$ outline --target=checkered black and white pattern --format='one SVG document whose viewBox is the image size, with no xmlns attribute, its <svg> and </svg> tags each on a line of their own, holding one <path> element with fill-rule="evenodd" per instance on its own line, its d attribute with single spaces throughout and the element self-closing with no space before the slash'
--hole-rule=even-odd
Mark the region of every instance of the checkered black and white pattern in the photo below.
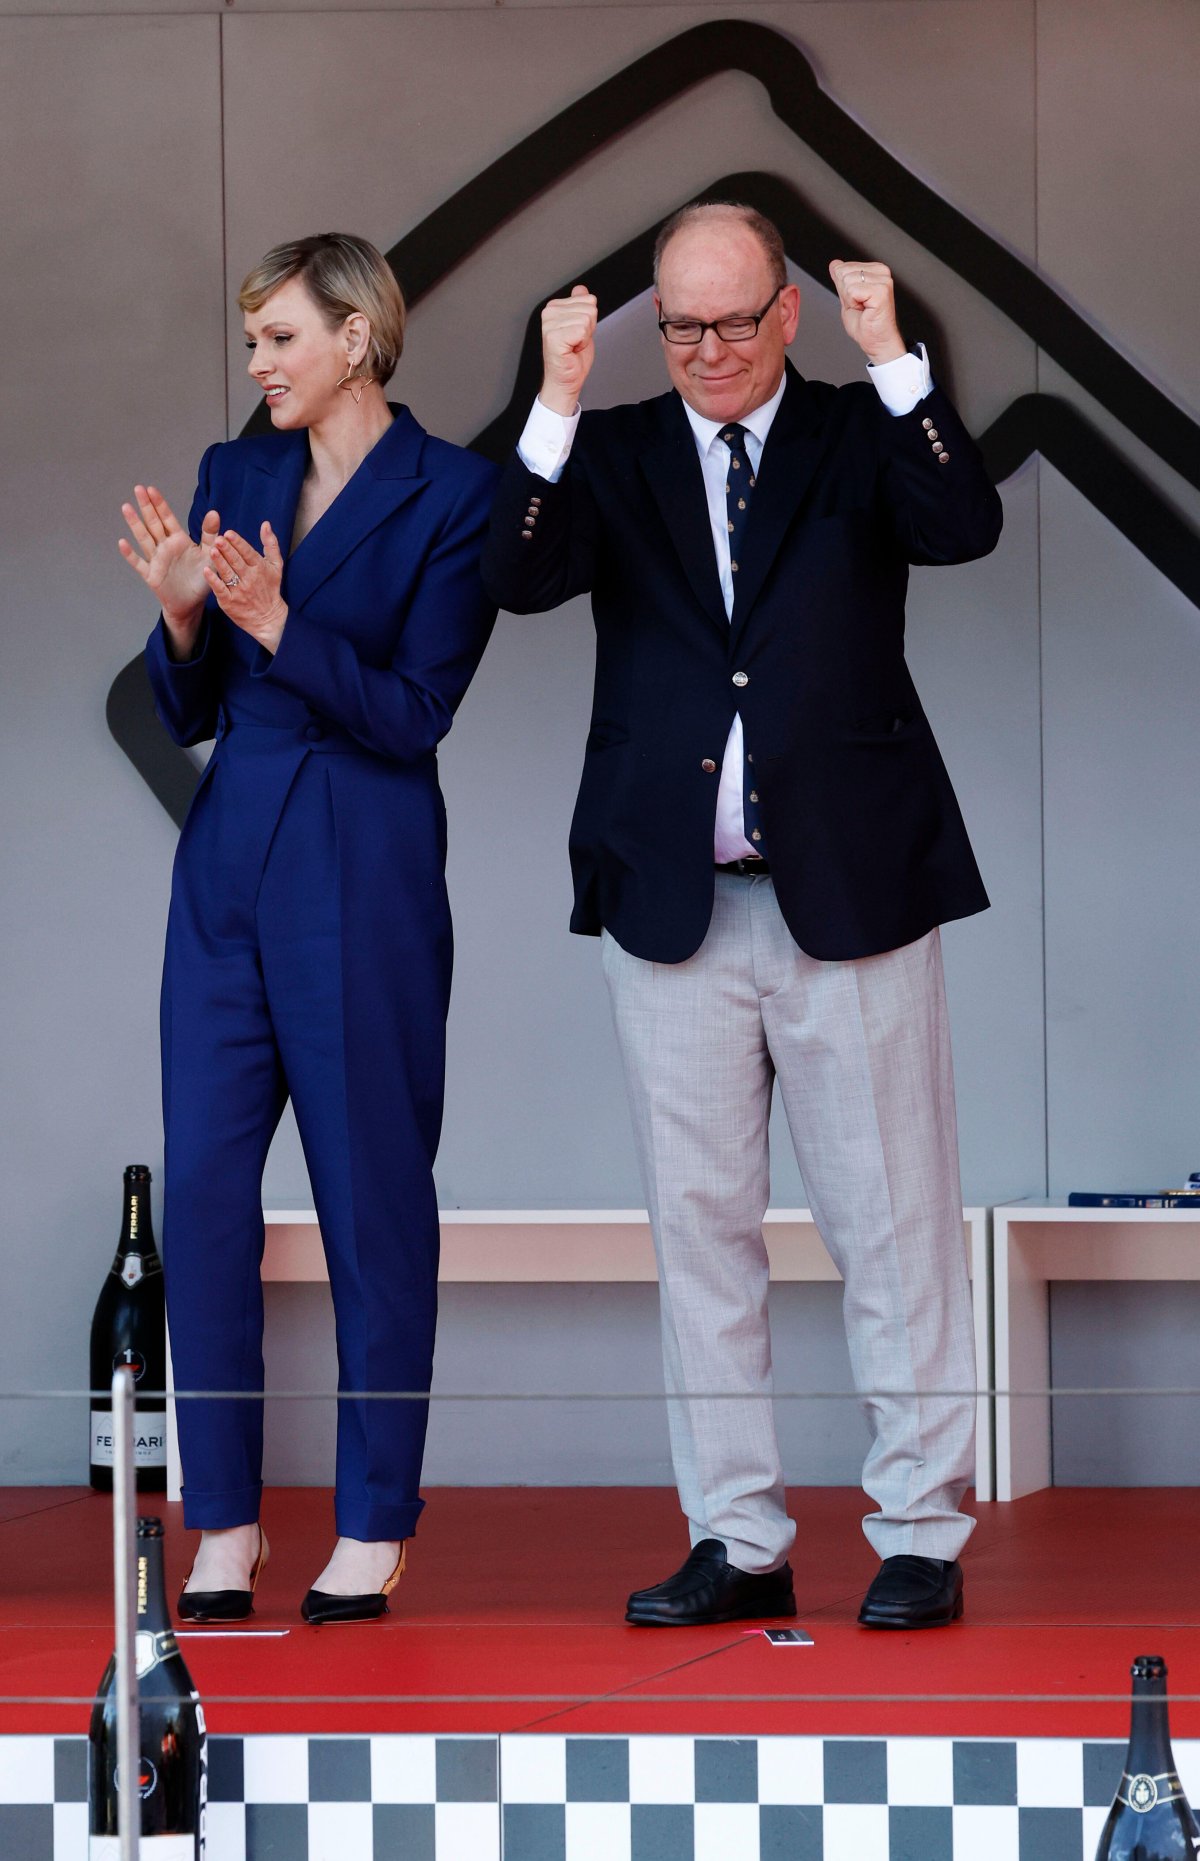
<svg viewBox="0 0 1200 1861">
<path fill-rule="evenodd" d="M 372 1737 L 266 1736 L 210 1738 L 209 1861 L 1090 1861 L 1121 1769 L 1123 1744 L 1034 1738 L 1017 1740 L 623 1737 L 401 1735 Z M 86 1746 L 84 1738 L 0 1737 L 0 1856 L 5 1861 L 86 1861 Z M 1178 1740 L 1174 1751 L 1192 1803 L 1200 1804 L 1200 1741 Z"/>
<path fill-rule="evenodd" d="M 837 1739 L 774 1737 L 742 1740 L 675 1737 L 600 1739 L 506 1737 L 501 1739 L 503 1855 L 526 1861 L 1078 1861 L 1090 1861 L 1121 1769 L 1123 1746 L 1051 1740 Z"/>
</svg>

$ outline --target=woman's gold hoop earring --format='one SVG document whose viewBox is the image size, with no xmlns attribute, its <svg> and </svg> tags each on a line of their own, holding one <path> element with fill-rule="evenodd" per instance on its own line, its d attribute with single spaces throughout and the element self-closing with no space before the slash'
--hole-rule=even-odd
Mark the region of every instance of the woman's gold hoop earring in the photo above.
<svg viewBox="0 0 1200 1861">
<path fill-rule="evenodd" d="M 363 388 L 365 378 L 357 376 L 351 366 L 343 377 L 337 382 L 336 387 L 348 389 L 357 405 L 361 404 Z"/>
</svg>

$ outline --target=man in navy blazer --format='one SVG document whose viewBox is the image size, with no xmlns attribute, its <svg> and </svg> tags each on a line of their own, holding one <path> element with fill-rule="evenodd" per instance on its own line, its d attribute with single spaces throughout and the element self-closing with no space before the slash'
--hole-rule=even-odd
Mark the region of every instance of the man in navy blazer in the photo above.
<svg viewBox="0 0 1200 1861">
<path fill-rule="evenodd" d="M 1001 503 L 957 414 L 897 331 L 891 272 L 870 260 L 831 264 L 846 329 L 866 355 L 871 380 L 841 388 L 804 380 L 785 359 L 800 316 L 777 229 L 750 208 L 721 202 L 685 209 L 661 230 L 655 254 L 655 296 L 671 392 L 648 402 L 578 415 L 578 397 L 593 359 L 597 301 L 582 285 L 543 311 L 544 384 L 495 500 L 483 577 L 510 612 L 539 611 L 590 590 L 598 639 L 594 704 L 571 840 L 575 932 L 600 935 L 657 1254 L 673 1460 L 693 1551 L 673 1578 L 629 1597 L 628 1621 L 690 1624 L 795 1612 L 788 1518 L 771 1408 L 766 1255 L 760 1228 L 769 1193 L 766 1121 L 777 1077 L 810 1202 L 845 1284 L 845 1319 L 855 1380 L 872 1436 L 863 1482 L 876 1507 L 863 1526 L 882 1563 L 858 1618 L 867 1626 L 937 1626 L 962 1614 L 961 1549 L 974 1524 L 960 1509 L 973 1464 L 973 1346 L 938 925 L 987 906 L 956 800 L 903 655 L 908 565 L 964 562 L 989 552 L 1001 532 Z"/>
</svg>

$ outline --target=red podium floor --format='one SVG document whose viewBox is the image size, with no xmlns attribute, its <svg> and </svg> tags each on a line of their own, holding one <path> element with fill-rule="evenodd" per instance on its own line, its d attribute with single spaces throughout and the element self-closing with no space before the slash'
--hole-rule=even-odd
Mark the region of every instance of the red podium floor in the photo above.
<svg viewBox="0 0 1200 1861">
<path fill-rule="evenodd" d="M 246 1635 L 195 1630 L 182 1644 L 214 1733 L 486 1732 L 1024 1736 L 1124 1738 L 1129 1662 L 1136 1653 L 1164 1653 L 1171 1669 L 1175 1737 L 1200 1738 L 1200 1618 L 1195 1549 L 1200 1531 L 1200 1491 L 1053 1489 L 1012 1504 L 985 1505 L 967 1556 L 967 1618 L 952 1629 L 910 1636 L 859 1630 L 854 1618 L 874 1561 L 858 1526 L 864 1503 L 856 1490 L 810 1490 L 793 1495 L 798 1622 L 815 1637 L 812 1648 L 777 1648 L 738 1627 L 658 1631 L 626 1627 L 621 1617 L 627 1590 L 668 1574 L 687 1549 L 673 1493 L 642 1489 L 445 1489 L 432 1491 L 407 1571 L 383 1623 L 313 1630 L 299 1622 L 298 1602 L 327 1557 L 332 1528 L 328 1495 L 307 1489 L 271 1489 L 263 1510 L 272 1553 Z M 0 1733 L 78 1733 L 111 1644 L 110 1502 L 81 1489 L 0 1488 Z M 164 1515 L 172 1595 L 191 1561 L 179 1508 L 145 1496 L 139 1509 Z"/>
</svg>

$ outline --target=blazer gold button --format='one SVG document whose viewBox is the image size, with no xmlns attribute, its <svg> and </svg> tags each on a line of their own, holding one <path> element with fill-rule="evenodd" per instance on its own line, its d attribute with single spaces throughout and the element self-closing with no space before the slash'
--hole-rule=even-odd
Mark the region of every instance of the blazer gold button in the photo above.
<svg viewBox="0 0 1200 1861">
<path fill-rule="evenodd" d="M 716 765 L 715 761 L 709 758 L 704 758 L 701 763 L 702 772 L 713 773 L 716 769 Z"/>
<path fill-rule="evenodd" d="M 531 529 L 525 528 L 521 533 L 523 540 L 528 540 L 532 539 L 534 533 Z"/>
<path fill-rule="evenodd" d="M 937 429 L 931 426 L 927 430 L 929 440 L 932 442 L 937 440 L 939 436 Z"/>
<path fill-rule="evenodd" d="M 944 445 L 939 441 L 933 441 L 933 450 L 936 455 L 940 455 L 944 453 L 945 449 Z"/>
<path fill-rule="evenodd" d="M 939 464 L 946 464 L 950 462 L 950 455 L 947 451 L 943 450 L 937 455 Z"/>
<path fill-rule="evenodd" d="M 540 506 L 542 500 L 540 496 L 532 496 L 531 494 L 530 504 L 534 506 Z"/>
<path fill-rule="evenodd" d="M 749 682 L 748 674 L 742 671 L 737 671 L 732 676 L 732 681 L 736 687 L 743 688 L 747 686 Z"/>
<path fill-rule="evenodd" d="M 931 431 L 933 428 L 933 422 L 931 418 L 927 417 L 922 420 L 922 426 L 925 431 Z"/>
</svg>

